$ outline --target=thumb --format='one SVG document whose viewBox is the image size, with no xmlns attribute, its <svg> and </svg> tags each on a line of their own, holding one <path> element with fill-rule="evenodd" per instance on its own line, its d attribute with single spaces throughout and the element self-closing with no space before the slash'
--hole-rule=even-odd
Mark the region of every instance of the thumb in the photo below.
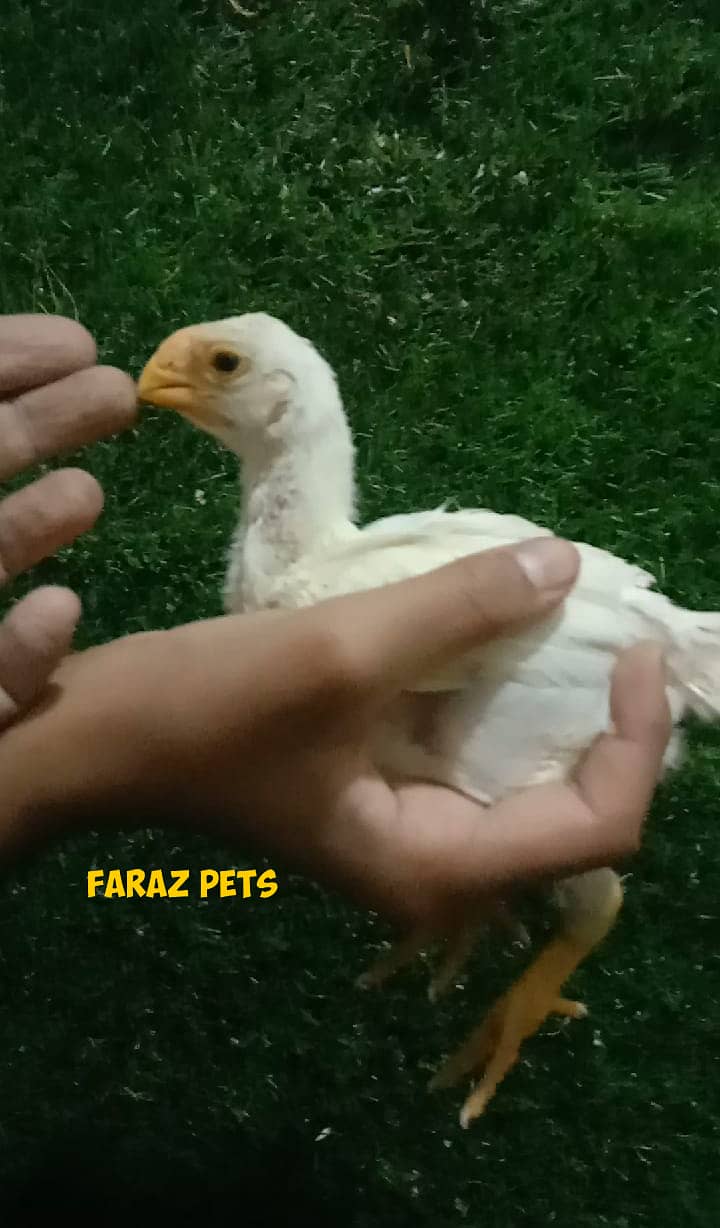
<svg viewBox="0 0 720 1228">
<path fill-rule="evenodd" d="M 575 546 L 564 540 L 550 536 L 530 539 L 516 544 L 470 555 L 413 578 L 338 599 L 338 618 L 344 634 L 362 656 L 362 676 L 390 690 L 410 685 L 484 643 L 518 629 L 524 622 L 542 618 L 559 606 L 577 577 L 580 560 Z"/>
</svg>

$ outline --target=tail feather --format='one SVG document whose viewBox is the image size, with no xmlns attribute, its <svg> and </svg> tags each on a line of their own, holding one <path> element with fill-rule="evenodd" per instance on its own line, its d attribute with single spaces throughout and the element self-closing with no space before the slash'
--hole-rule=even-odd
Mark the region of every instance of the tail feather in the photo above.
<svg viewBox="0 0 720 1228">
<path fill-rule="evenodd" d="M 649 591 L 634 591 L 630 603 L 658 633 L 667 646 L 666 661 L 670 684 L 682 695 L 687 709 L 705 721 L 720 720 L 720 613 L 688 610 L 676 605 L 662 594 Z"/>
<path fill-rule="evenodd" d="M 684 612 L 688 617 L 688 624 L 683 633 L 676 634 L 674 647 L 670 649 L 667 658 L 668 672 L 685 695 L 688 709 L 704 720 L 711 721 L 720 719 L 720 614 Z"/>
</svg>

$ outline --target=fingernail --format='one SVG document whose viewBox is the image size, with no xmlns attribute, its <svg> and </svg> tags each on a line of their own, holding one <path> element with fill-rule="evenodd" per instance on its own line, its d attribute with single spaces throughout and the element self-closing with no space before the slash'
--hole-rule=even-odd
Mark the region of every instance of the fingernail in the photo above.
<svg viewBox="0 0 720 1228">
<path fill-rule="evenodd" d="M 579 557 L 576 549 L 571 543 L 559 538 L 544 537 L 531 539 L 513 547 L 515 557 L 533 586 L 541 590 L 554 590 L 568 587 L 576 577 L 579 566 Z"/>
</svg>

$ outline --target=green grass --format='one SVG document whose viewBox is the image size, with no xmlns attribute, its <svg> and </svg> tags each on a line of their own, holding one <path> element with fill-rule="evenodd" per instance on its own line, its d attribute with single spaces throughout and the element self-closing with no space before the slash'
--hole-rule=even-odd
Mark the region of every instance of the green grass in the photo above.
<svg viewBox="0 0 720 1228">
<path fill-rule="evenodd" d="M 98 336 L 103 359 L 136 372 L 155 344 L 178 324 L 265 308 L 311 336 L 337 369 L 358 439 L 363 515 L 369 517 L 453 499 L 521 513 L 564 534 L 615 550 L 653 570 L 673 598 L 720 609 L 720 442 L 720 10 L 706 0 L 467 0 L 243 2 L 254 15 L 199 0 L 17 0 L 3 19 L 0 85 L 0 309 L 75 312 Z M 496 946 L 478 951 L 466 990 L 433 1012 L 418 968 L 377 998 L 356 994 L 351 981 L 387 929 L 284 872 L 270 902 L 88 902 L 83 891 L 89 865 L 232 865 L 237 853 L 157 833 L 73 840 L 5 881 L 0 892 L 0 1175 L 2 1196 L 60 1202 L 82 1179 L 106 1218 L 135 1192 L 157 1222 L 199 1213 L 209 1222 L 285 1222 L 283 1207 L 331 1225 L 631 1228 L 718 1224 L 720 1119 L 719 739 L 713 730 L 694 730 L 687 767 L 659 795 L 642 855 L 633 862 L 623 923 L 574 983 L 593 1011 L 587 1023 L 545 1029 L 480 1124 L 466 1135 L 457 1128 L 458 1095 L 427 1097 L 426 1076 L 514 974 L 519 960 Z M 98 530 L 35 576 L 71 583 L 83 595 L 83 643 L 219 612 L 224 550 L 236 510 L 233 462 L 172 416 L 148 415 L 139 428 L 78 458 L 106 485 L 107 509 Z"/>
</svg>

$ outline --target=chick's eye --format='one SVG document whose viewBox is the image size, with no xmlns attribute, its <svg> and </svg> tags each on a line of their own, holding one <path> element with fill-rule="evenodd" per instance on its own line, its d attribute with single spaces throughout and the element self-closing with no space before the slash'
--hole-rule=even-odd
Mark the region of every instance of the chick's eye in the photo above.
<svg viewBox="0 0 720 1228">
<path fill-rule="evenodd" d="M 229 373 L 237 369 L 240 361 L 239 356 L 229 351 L 220 351 L 213 357 L 213 366 L 218 372 Z"/>
</svg>

